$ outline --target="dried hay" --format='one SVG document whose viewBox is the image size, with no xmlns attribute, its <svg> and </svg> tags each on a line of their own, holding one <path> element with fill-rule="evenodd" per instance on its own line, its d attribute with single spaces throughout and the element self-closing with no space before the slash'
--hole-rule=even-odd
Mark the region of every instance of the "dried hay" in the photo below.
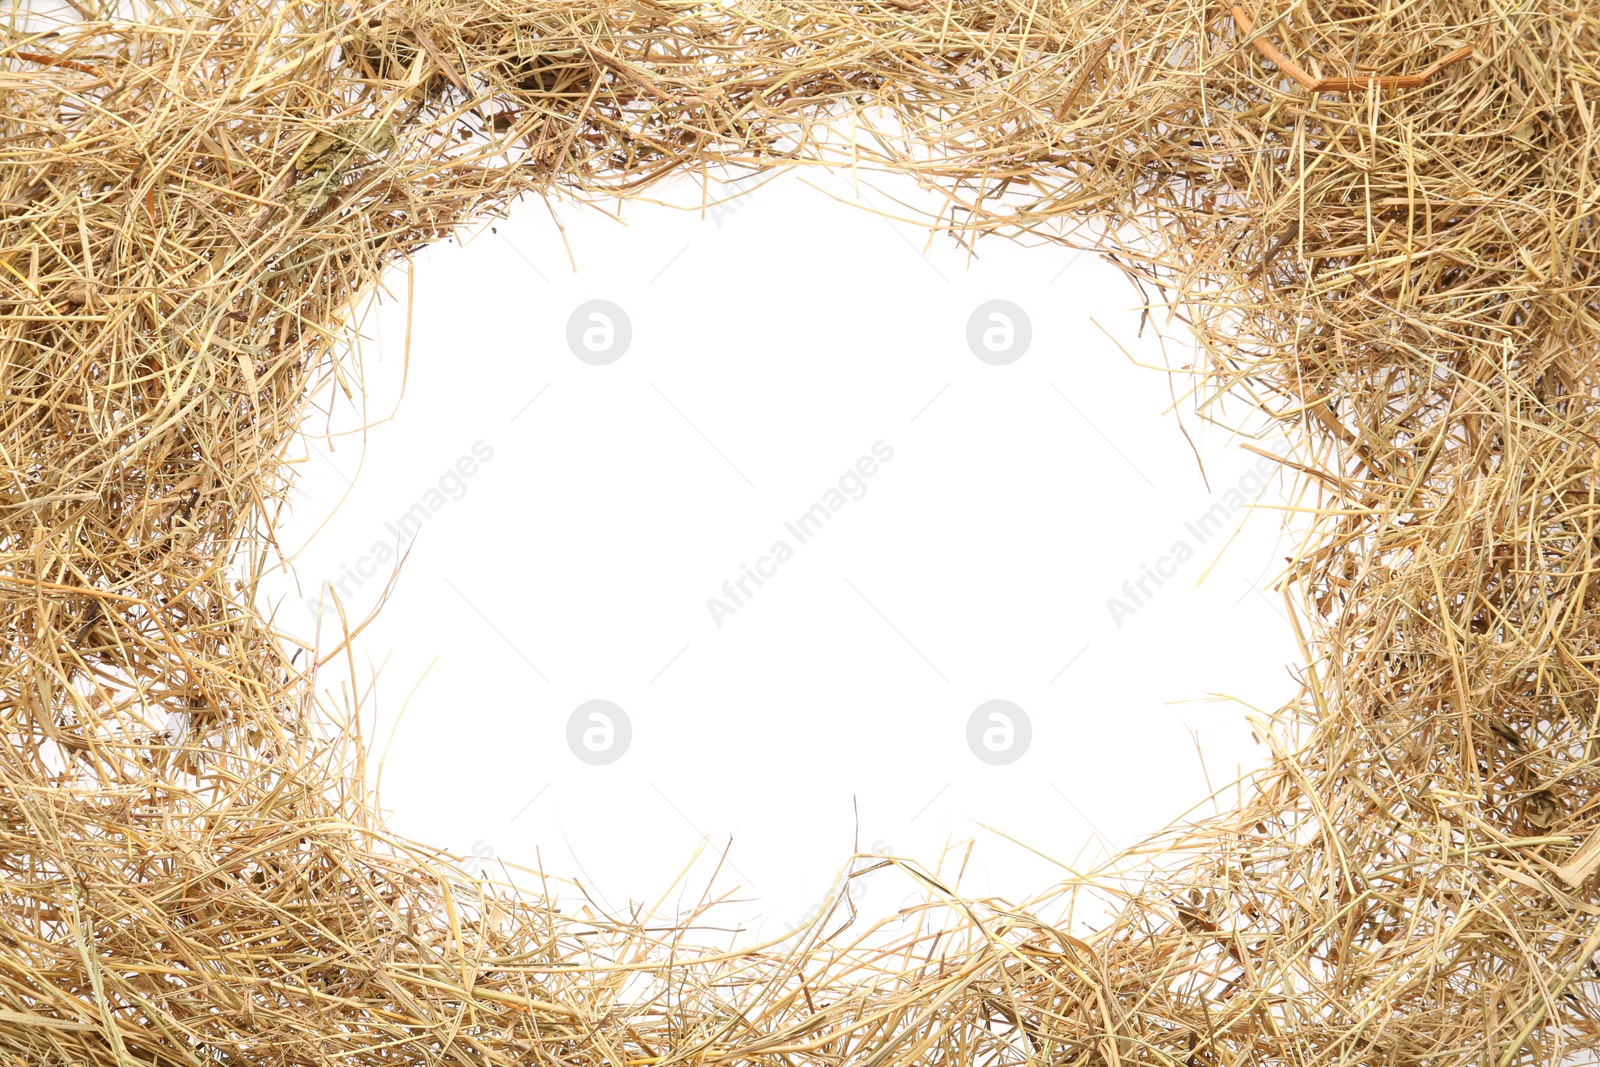
<svg viewBox="0 0 1600 1067">
<path fill-rule="evenodd" d="M 827 1064 L 1482 1065 L 1592 1061 L 1600 1044 L 1597 869 L 1600 407 L 1596 404 L 1600 8 L 1581 0 L 1315 0 L 1263 10 L 1181 0 L 1016 4 L 995 0 L 695 3 L 203 3 L 100 10 L 75 0 L 76 16 L 52 28 L 16 9 L 0 57 L 0 412 L 0 604 L 7 640 L 0 668 L 0 1052 L 18 1064 Z M 347 314 L 389 263 L 522 195 L 630 196 L 682 168 L 782 166 L 831 158 L 825 120 L 848 112 L 868 135 L 855 160 L 910 171 L 949 195 L 939 224 L 954 234 L 1095 239 L 1202 343 L 1195 402 L 1241 397 L 1296 435 L 1314 529 L 1284 573 L 1305 652 L 1305 695 L 1259 728 L 1277 755 L 1232 811 L 1171 833 L 1109 927 L 1073 936 L 1000 902 L 944 900 L 886 932 L 811 940 L 789 955 L 696 949 L 693 914 L 664 929 L 643 916 L 573 917 L 462 878 L 439 855 L 386 835 L 363 788 L 358 737 L 312 706 L 312 669 L 255 606 L 306 397 L 325 384 L 361 388 L 339 345 Z M 1065 908 L 1087 883 L 1054 887 L 1033 909 Z"/>
</svg>

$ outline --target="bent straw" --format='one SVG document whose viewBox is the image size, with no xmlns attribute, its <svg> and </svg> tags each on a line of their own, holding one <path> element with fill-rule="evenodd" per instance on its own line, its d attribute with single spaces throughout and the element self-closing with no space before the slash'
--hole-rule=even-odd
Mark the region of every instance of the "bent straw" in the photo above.
<svg viewBox="0 0 1600 1067">
<path fill-rule="evenodd" d="M 1346 92 L 1372 88 L 1381 89 L 1421 87 L 1441 71 L 1472 54 L 1475 46 L 1469 44 L 1456 49 L 1442 57 L 1419 74 L 1396 76 L 1372 76 L 1365 78 L 1313 78 L 1274 46 L 1268 38 L 1263 35 L 1251 38 L 1251 42 L 1258 51 L 1309 93 L 1328 92 Z M 1230 10 L 1243 35 L 1249 38 L 1253 31 L 1253 21 L 1241 6 L 1234 4 Z"/>
</svg>

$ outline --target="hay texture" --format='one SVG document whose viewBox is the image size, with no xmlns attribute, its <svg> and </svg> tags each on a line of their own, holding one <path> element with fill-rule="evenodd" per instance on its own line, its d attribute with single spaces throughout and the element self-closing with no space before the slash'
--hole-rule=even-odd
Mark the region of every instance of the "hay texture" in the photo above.
<svg viewBox="0 0 1600 1067">
<path fill-rule="evenodd" d="M 1600 771 L 1600 411 L 1596 390 L 1600 7 L 1587 0 L 1305 0 L 1276 7 L 1183 0 L 759 0 L 208 2 L 98 9 L 76 0 L 54 20 L 13 7 L 0 55 L 0 851 L 0 1060 L 23 1065 L 546 1065 L 550 1067 L 1032 1065 L 1501 1067 L 1595 1061 L 1599 1047 Z M 695 917 L 573 915 L 462 876 L 444 856 L 387 834 L 365 789 L 358 733 L 313 700 L 315 657 L 277 635 L 256 597 L 309 395 L 361 386 L 343 340 L 350 311 L 389 264 L 524 195 L 629 196 L 684 168 L 774 168 L 841 158 L 825 123 L 849 114 L 862 135 L 851 162 L 908 171 L 948 196 L 937 224 L 966 240 L 986 232 L 1096 243 L 1202 345 L 1186 380 L 1202 412 L 1229 396 L 1293 435 L 1308 534 L 1281 576 L 1304 650 L 1302 697 L 1257 727 L 1276 757 L 1222 812 L 1152 842 L 1139 878 L 1051 886 L 1027 904 L 956 900 L 927 872 L 928 906 L 879 931 L 840 933 L 838 908 L 793 951 L 713 951 Z M 1088 891 L 1118 898 L 1116 919 L 1095 929 L 1045 921 Z"/>
</svg>

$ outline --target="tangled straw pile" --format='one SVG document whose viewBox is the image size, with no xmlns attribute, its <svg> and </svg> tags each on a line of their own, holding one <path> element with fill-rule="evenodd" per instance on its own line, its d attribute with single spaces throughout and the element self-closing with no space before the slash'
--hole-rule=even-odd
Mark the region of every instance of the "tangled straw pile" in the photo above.
<svg viewBox="0 0 1600 1067">
<path fill-rule="evenodd" d="M 1600 406 L 1596 378 L 1600 9 L 1583 0 L 1306 0 L 1269 9 L 1185 0 L 739 0 L 727 7 L 690 0 L 373 0 L 355 3 L 216 0 L 100 10 L 74 0 L 75 15 L 55 25 L 15 8 L 0 55 L 0 600 L 4 746 L 0 748 L 0 1058 L 19 1064 L 816 1065 L 1422 1065 L 1592 1062 L 1600 1049 L 1600 899 L 1586 881 L 1599 864 Z M 815 936 L 793 954 L 697 950 L 692 925 L 572 916 L 463 879 L 434 853 L 387 836 L 363 788 L 356 732 L 313 707 L 311 664 L 275 633 L 255 600 L 307 395 L 360 382 L 340 358 L 345 317 L 388 263 L 527 192 L 626 196 L 681 168 L 778 166 L 827 158 L 826 120 L 849 112 L 860 123 L 859 161 L 911 171 L 948 194 L 944 229 L 1064 239 L 1090 231 L 1148 294 L 1198 335 L 1197 402 L 1240 396 L 1297 436 L 1314 528 L 1285 573 L 1306 650 L 1304 697 L 1261 728 L 1277 756 L 1229 812 L 1171 834 L 1149 879 L 1126 891 L 1114 923 L 1074 935 L 1030 915 L 1064 910 L 1083 885 L 1056 886 L 1033 908 L 949 899 L 929 875 L 929 908 L 852 942 Z"/>
</svg>

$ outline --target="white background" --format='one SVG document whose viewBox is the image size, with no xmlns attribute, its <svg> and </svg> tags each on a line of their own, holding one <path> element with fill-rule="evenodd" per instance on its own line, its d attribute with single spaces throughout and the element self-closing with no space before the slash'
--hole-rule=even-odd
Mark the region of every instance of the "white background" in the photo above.
<svg viewBox="0 0 1600 1067">
<path fill-rule="evenodd" d="M 1270 582 L 1285 553 L 1280 479 L 1119 627 L 1106 604 L 1169 548 L 1257 462 L 1149 366 L 1190 361 L 1189 339 L 1159 319 L 1140 330 L 1139 293 L 1096 255 L 986 238 L 972 255 L 948 238 L 853 207 L 916 198 L 915 186 L 819 171 L 783 175 L 725 207 L 703 212 L 634 202 L 619 214 L 533 199 L 471 238 L 417 256 L 407 374 L 405 271 L 362 321 L 366 408 L 341 399 L 309 425 L 295 508 L 278 532 L 293 569 L 269 582 L 281 627 L 310 639 L 318 623 L 305 601 L 352 566 L 479 441 L 493 452 L 413 541 L 383 613 L 357 640 L 357 685 L 377 680 L 365 727 L 382 762 L 381 799 L 396 831 L 452 850 L 535 867 L 581 884 L 600 908 L 698 896 L 722 859 L 715 887 L 737 898 L 723 917 L 764 938 L 778 937 L 818 901 L 854 849 L 886 849 L 942 869 L 966 891 L 1020 901 L 1170 822 L 1264 756 L 1243 719 L 1250 707 L 1273 709 L 1295 693 L 1293 636 Z M 1022 706 L 1033 723 L 1030 749 L 1011 766 L 987 766 L 967 748 L 966 721 L 978 704 L 1000 697 Z M 567 748 L 566 720 L 581 702 L 614 700 L 631 719 L 632 745 L 615 764 L 590 767 Z M 565 342 L 569 314 L 597 297 L 624 308 L 634 334 L 626 354 L 606 367 L 580 362 Z M 1034 333 L 1027 353 L 1006 367 L 980 362 L 965 340 L 972 310 L 998 297 L 1025 309 Z M 881 440 L 894 454 L 807 545 L 783 530 Z M 796 555 L 718 629 L 705 603 L 782 537 Z M 883 872 L 862 884 L 865 910 L 890 912 L 914 889 L 901 873 Z M 375 605 L 388 569 L 344 598 L 352 622 Z M 658 195 L 698 206 L 701 185 L 686 179 Z M 348 679 L 332 664 L 320 679 L 338 702 Z"/>
</svg>

